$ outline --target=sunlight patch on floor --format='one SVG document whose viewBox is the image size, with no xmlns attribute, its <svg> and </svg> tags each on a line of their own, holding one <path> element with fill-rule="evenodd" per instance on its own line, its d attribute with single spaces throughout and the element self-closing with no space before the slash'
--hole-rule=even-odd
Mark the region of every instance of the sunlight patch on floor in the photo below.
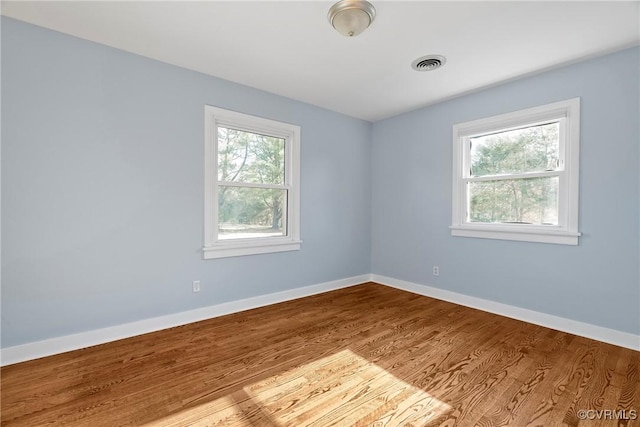
<svg viewBox="0 0 640 427">
<path fill-rule="evenodd" d="M 411 425 L 422 425 L 448 412 L 452 408 L 428 393 L 407 383 L 380 367 L 349 350 L 345 350 L 276 375 L 258 381 L 226 396 L 197 406 L 145 425 L 150 426 L 235 426 L 239 427 L 260 425 L 267 426 L 350 426 L 354 425 L 387 427 Z"/>
</svg>

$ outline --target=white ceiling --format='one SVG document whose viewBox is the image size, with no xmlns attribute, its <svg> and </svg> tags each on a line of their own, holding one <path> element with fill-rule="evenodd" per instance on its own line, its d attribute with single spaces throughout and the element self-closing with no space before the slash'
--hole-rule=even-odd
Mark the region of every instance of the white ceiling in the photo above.
<svg viewBox="0 0 640 427">
<path fill-rule="evenodd" d="M 378 14 L 371 27 L 358 37 L 346 38 L 337 33 L 327 21 L 327 12 L 333 1 L 179 1 L 167 2 L 145 1 L 48 1 L 42 2 L 2 1 L 2 14 L 14 18 L 138 54 L 371 121 L 377 120 L 525 75 L 638 44 L 640 39 L 639 1 L 602 2 L 556 1 L 373 1 Z M 419 73 L 409 68 L 413 59 L 428 54 L 446 55 L 447 63 L 440 70 Z"/>
</svg>

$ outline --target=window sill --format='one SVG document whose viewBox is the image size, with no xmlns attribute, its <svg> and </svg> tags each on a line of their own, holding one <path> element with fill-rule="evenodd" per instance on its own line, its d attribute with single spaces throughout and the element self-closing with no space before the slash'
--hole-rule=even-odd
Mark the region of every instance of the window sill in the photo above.
<svg viewBox="0 0 640 427">
<path fill-rule="evenodd" d="M 504 226 L 489 226 L 479 225 L 477 226 L 467 225 L 461 226 L 450 226 L 452 236 L 493 239 L 530 242 L 570 245 L 578 245 L 580 233 L 560 230 L 544 229 L 514 229 Z"/>
<path fill-rule="evenodd" d="M 292 251 L 300 250 L 301 244 L 301 240 L 297 240 L 285 239 L 287 240 L 277 241 L 269 240 L 268 242 L 252 240 L 250 241 L 217 243 L 213 246 L 207 246 L 203 248 L 203 259 L 210 259 L 241 256 L 270 253 Z"/>
</svg>

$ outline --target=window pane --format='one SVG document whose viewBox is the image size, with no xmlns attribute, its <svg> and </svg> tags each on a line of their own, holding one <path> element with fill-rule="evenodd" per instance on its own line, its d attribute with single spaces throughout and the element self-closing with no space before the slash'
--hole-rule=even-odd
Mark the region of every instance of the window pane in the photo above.
<svg viewBox="0 0 640 427">
<path fill-rule="evenodd" d="M 273 184 L 283 185 L 285 181 L 285 157 L 284 153 L 285 139 L 228 128 L 218 127 L 218 180 L 222 181 Z"/>
<path fill-rule="evenodd" d="M 223 186 L 219 186 L 218 203 L 219 212 L 218 233 L 219 239 L 233 239 L 284 236 L 286 235 L 285 221 L 287 197 L 287 190 Z"/>
<path fill-rule="evenodd" d="M 534 224 L 539 225 L 558 225 L 558 191 L 559 177 L 536 178 L 474 182 L 469 182 L 469 222 Z"/>
<path fill-rule="evenodd" d="M 541 171 L 557 170 L 559 155 L 559 122 L 534 126 L 470 138 L 471 144 L 471 176 L 480 176 Z"/>
</svg>

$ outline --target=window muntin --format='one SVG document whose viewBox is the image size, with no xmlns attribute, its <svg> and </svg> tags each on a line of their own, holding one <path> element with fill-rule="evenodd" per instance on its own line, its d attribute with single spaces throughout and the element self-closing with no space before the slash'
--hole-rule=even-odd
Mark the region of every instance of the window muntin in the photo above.
<svg viewBox="0 0 640 427">
<path fill-rule="evenodd" d="M 452 235 L 569 244 L 578 244 L 578 202 L 579 102 L 579 98 L 461 124 L 454 125 L 454 180 L 453 184 Z"/>
<path fill-rule="evenodd" d="M 205 113 L 205 258 L 213 258 L 294 250 L 300 249 L 299 230 L 299 143 L 300 127 L 213 107 L 205 106 Z"/>
</svg>

